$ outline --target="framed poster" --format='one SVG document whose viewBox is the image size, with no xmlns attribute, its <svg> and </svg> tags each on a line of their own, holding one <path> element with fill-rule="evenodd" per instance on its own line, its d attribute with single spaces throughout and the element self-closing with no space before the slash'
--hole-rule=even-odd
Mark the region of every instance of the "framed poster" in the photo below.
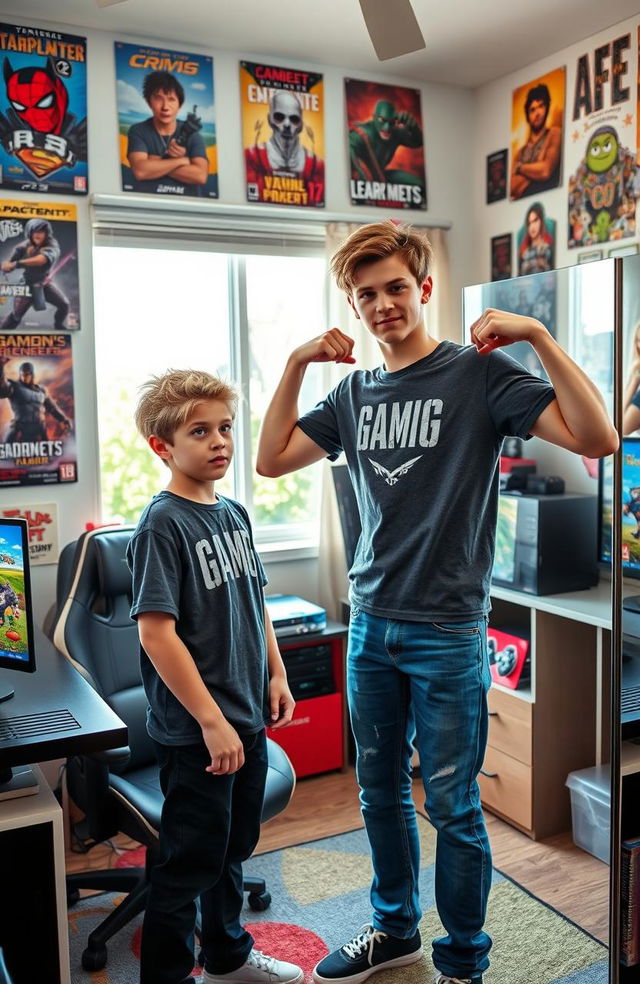
<svg viewBox="0 0 640 984">
<path fill-rule="evenodd" d="M 490 204 L 506 198 L 507 186 L 508 150 L 503 149 L 488 155 L 486 159 L 487 163 L 486 170 L 486 203 Z"/>
<path fill-rule="evenodd" d="M 80 328 L 77 244 L 76 205 L 70 204 L 2 199 L 0 203 L 0 331 L 61 331 Z"/>
<path fill-rule="evenodd" d="M 0 54 L 2 58 L 3 84 L 0 89 L 0 187 L 16 191 L 66 195 L 86 194 L 88 188 L 86 60 L 86 38 L 59 32 L 0 23 Z"/>
<path fill-rule="evenodd" d="M 59 557 L 58 520 L 57 504 L 52 503 L 28 505 L 3 505 L 0 509 L 0 518 L 21 518 L 26 520 L 28 526 L 29 548 L 29 557 L 31 565 L 57 564 Z"/>
<path fill-rule="evenodd" d="M 571 118 L 566 139 L 565 154 L 568 172 L 567 231 L 569 248 L 596 247 L 635 237 L 637 200 L 640 194 L 640 167 L 636 158 L 638 126 L 636 117 L 638 57 L 632 53 L 632 33 L 616 33 L 597 35 L 591 50 L 579 55 L 570 72 L 568 90 L 571 95 Z"/>
<path fill-rule="evenodd" d="M 427 209 L 427 189 L 420 90 L 352 79 L 345 79 L 346 107 L 350 169 L 350 204 L 386 208 Z"/>
<path fill-rule="evenodd" d="M 214 99 L 213 60 L 210 56 L 115 42 L 115 55 L 119 133 L 119 152 L 123 191 L 190 197 L 218 198 L 217 152 Z"/>
<path fill-rule="evenodd" d="M 74 430 L 74 402 L 71 337 L 67 334 L 0 334 L 0 486 L 23 486 L 73 482 L 77 480 L 76 444 Z"/>
<path fill-rule="evenodd" d="M 563 137 L 563 127 L 565 92 L 565 67 L 547 73 L 514 90 L 512 96 L 510 196 L 511 201 L 527 196 L 538 195 L 560 184 Z"/>
<path fill-rule="evenodd" d="M 509 279 L 512 277 L 512 233 L 500 235 L 491 238 L 491 280 L 495 281 Z"/>
<path fill-rule="evenodd" d="M 243 147 L 247 201 L 292 206 L 324 207 L 325 201 L 324 130 L 324 87 L 322 75 L 302 70 L 242 61 L 240 67 Z"/>
<path fill-rule="evenodd" d="M 539 202 L 534 202 L 526 210 L 524 222 L 517 235 L 517 256 L 518 276 L 522 276 L 552 270 L 555 266 L 555 253 L 556 225 L 555 220 L 548 218 L 545 214 L 544 206 Z"/>
</svg>

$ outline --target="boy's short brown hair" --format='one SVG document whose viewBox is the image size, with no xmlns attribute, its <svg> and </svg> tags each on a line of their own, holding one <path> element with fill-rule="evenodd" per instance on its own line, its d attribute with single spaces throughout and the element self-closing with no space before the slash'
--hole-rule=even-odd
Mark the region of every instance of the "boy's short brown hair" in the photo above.
<svg viewBox="0 0 640 984">
<path fill-rule="evenodd" d="M 356 269 L 363 263 L 371 263 L 397 253 L 403 260 L 420 286 L 428 276 L 433 254 L 431 244 L 425 233 L 414 230 L 411 226 L 390 219 L 364 225 L 353 232 L 333 255 L 330 266 L 338 287 L 350 295 L 353 290 Z"/>
<path fill-rule="evenodd" d="M 170 442 L 173 438 L 176 429 L 190 417 L 198 403 L 204 400 L 217 399 L 228 404 L 232 418 L 236 412 L 239 392 L 232 385 L 218 377 L 206 372 L 197 370 L 168 370 L 163 375 L 153 376 L 139 388 L 142 392 L 134 416 L 136 425 L 141 434 L 147 439 L 153 435 Z"/>
</svg>

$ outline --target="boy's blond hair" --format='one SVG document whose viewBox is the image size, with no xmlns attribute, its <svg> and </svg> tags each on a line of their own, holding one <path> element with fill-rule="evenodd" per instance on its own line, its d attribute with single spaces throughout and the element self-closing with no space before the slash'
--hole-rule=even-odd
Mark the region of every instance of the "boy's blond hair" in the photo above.
<svg viewBox="0 0 640 984">
<path fill-rule="evenodd" d="M 204 400 L 216 399 L 228 404 L 231 416 L 235 416 L 238 399 L 238 392 L 232 385 L 218 377 L 203 371 L 195 370 L 169 370 L 162 375 L 153 376 L 139 388 L 142 392 L 134 416 L 136 425 L 141 434 L 147 439 L 153 435 L 170 442 L 173 438 L 176 429 L 190 417 L 198 404 Z"/>
<path fill-rule="evenodd" d="M 361 264 L 374 262 L 397 253 L 405 263 L 420 286 L 428 276 L 433 256 L 432 246 L 426 234 L 415 230 L 411 226 L 391 219 L 364 225 L 352 232 L 332 257 L 330 268 L 336 280 L 337 286 L 348 294 L 353 292 L 355 272 Z"/>
</svg>

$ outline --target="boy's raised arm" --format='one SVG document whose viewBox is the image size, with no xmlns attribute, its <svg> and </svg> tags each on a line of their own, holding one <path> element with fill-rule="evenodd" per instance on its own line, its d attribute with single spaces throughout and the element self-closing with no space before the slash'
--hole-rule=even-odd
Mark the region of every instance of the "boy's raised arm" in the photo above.
<svg viewBox="0 0 640 984">
<path fill-rule="evenodd" d="M 312 440 L 296 425 L 299 418 L 298 397 L 307 366 L 313 362 L 330 362 L 354 364 L 355 360 L 352 356 L 353 340 L 338 329 L 331 330 L 295 349 L 289 357 L 284 372 L 263 419 L 259 440 L 256 467 L 259 474 L 268 477 L 277 477 L 305 467 L 326 457 L 327 452 Z"/>
</svg>

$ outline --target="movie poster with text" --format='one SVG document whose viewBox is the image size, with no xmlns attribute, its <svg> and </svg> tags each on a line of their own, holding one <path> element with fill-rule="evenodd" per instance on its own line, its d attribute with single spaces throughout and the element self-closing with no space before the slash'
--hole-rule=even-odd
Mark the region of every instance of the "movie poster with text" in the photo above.
<svg viewBox="0 0 640 984">
<path fill-rule="evenodd" d="M 0 487 L 54 484 L 77 481 L 77 469 L 71 336 L 65 333 L 37 334 L 0 334 Z"/>
<path fill-rule="evenodd" d="M 515 89 L 512 94 L 510 196 L 512 202 L 523 197 L 536 196 L 559 185 L 561 180 L 566 69 L 561 67 L 534 79 Z"/>
<path fill-rule="evenodd" d="M 350 198 L 352 204 L 388 208 L 427 209 L 427 190 L 420 90 L 345 78 L 346 110 L 348 131 L 348 147 L 350 163 Z"/>
<path fill-rule="evenodd" d="M 4 199 L 0 201 L 0 332 L 27 331 L 62 331 L 80 328 L 79 311 L 76 206 L 72 204 L 12 200 Z"/>
<path fill-rule="evenodd" d="M 568 194 L 568 247 L 575 248 L 618 242 L 636 235 L 636 211 L 640 188 L 640 176 L 637 158 L 637 56 L 632 48 L 632 32 L 614 33 L 599 35 L 571 67 L 568 79 L 568 115 L 565 148 Z"/>
<path fill-rule="evenodd" d="M 28 523 L 29 559 L 31 565 L 44 565 L 57 563 L 59 558 L 58 513 L 56 503 L 20 504 L 3 504 L 0 508 L 0 518 L 23 519 Z"/>
<path fill-rule="evenodd" d="M 302 70 L 242 61 L 240 65 L 243 146 L 247 201 L 292 206 L 325 207 L 324 126 L 324 84 L 322 75 Z"/>
<path fill-rule="evenodd" d="M 2 60 L 2 81 L 0 85 L 0 187 L 21 191 L 52 194 L 86 194 L 88 189 L 86 47 L 86 38 L 55 31 L 0 23 L 0 56 Z"/>
<path fill-rule="evenodd" d="M 218 198 L 218 173 L 213 68 L 213 60 L 210 56 L 115 42 L 115 56 L 122 190 L 129 192 L 209 198 Z"/>
</svg>

